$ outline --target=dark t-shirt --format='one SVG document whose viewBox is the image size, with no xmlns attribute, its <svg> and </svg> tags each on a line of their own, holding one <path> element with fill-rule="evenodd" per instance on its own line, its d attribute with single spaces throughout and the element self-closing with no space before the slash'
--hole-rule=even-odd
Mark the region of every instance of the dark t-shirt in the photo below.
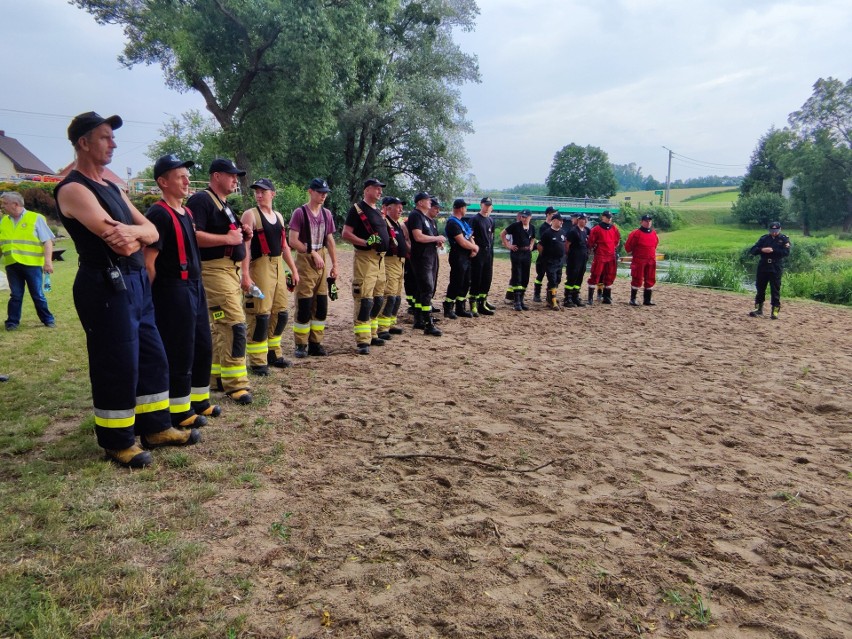
<svg viewBox="0 0 852 639">
<path fill-rule="evenodd" d="M 427 243 L 419 242 L 414 239 L 414 231 L 418 229 L 426 236 L 437 236 L 438 234 L 436 222 L 417 209 L 414 209 L 410 214 L 407 223 L 412 244 L 411 253 L 414 259 L 421 257 L 429 252 L 437 254 L 437 244 L 432 242 Z"/>
<path fill-rule="evenodd" d="M 374 250 L 378 252 L 387 252 L 389 244 L 389 236 L 387 226 L 379 211 L 370 206 L 363 200 L 357 204 L 353 205 L 348 212 L 344 224 L 351 227 L 355 235 L 360 238 L 366 240 L 373 234 L 378 234 L 381 238 L 381 242 L 371 247 L 354 246 L 355 250 Z M 365 224 L 357 210 L 356 206 L 360 209 L 367 219 L 369 228 Z"/>
<path fill-rule="evenodd" d="M 517 221 L 506 227 L 506 234 L 512 237 L 511 245 L 518 246 L 520 251 L 529 251 L 532 240 L 535 238 L 536 234 L 534 225 L 531 222 L 528 228 L 524 229 L 522 222 Z"/>
<path fill-rule="evenodd" d="M 474 241 L 480 249 L 477 257 L 481 256 L 486 252 L 493 252 L 495 221 L 489 217 L 477 214 L 467 219 L 473 231 Z"/>
<path fill-rule="evenodd" d="M 464 219 L 459 219 L 452 215 L 448 220 L 445 226 L 445 234 L 449 241 L 450 255 L 470 256 L 470 249 L 464 249 L 457 242 L 456 238 L 460 233 L 465 239 L 470 240 L 473 235 L 473 231 Z"/>
<path fill-rule="evenodd" d="M 540 240 L 542 247 L 542 258 L 547 262 L 562 262 L 565 255 L 565 248 L 566 232 L 563 227 L 558 230 L 548 227 L 542 232 Z"/>
<path fill-rule="evenodd" d="M 589 232 L 588 227 L 581 230 L 579 226 L 573 226 L 567 231 L 566 239 L 570 244 L 569 250 L 567 256 L 570 261 L 585 261 L 588 257 L 588 251 L 587 240 Z"/>
<path fill-rule="evenodd" d="M 155 263 L 156 276 L 155 283 L 165 280 L 181 280 L 181 271 L 176 232 L 173 218 L 166 208 L 160 203 L 154 203 L 146 213 L 146 217 L 152 222 L 159 232 L 159 239 L 149 246 L 159 251 Z M 195 229 L 191 215 L 186 213 L 174 212 L 180 224 L 183 245 L 186 255 L 188 279 L 197 280 L 200 276 L 200 258 L 195 233 Z"/>
<path fill-rule="evenodd" d="M 226 235 L 234 223 L 236 228 L 240 228 L 239 222 L 230 207 L 209 190 L 205 189 L 196 193 L 188 199 L 186 206 L 192 211 L 197 230 L 217 235 Z M 227 257 L 236 262 L 240 262 L 245 256 L 245 246 L 242 242 L 237 246 L 224 245 L 201 248 L 200 253 L 201 260 L 205 261 Z M 234 218 L 232 222 L 226 211 Z"/>
</svg>

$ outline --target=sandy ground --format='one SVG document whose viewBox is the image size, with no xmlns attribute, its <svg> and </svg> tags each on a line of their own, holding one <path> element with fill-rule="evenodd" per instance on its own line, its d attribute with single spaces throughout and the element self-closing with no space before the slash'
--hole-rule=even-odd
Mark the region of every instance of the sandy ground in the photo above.
<svg viewBox="0 0 852 639">
<path fill-rule="evenodd" d="M 613 305 L 553 312 L 536 303 L 525 314 L 511 311 L 500 295 L 508 279 L 508 262 L 498 262 L 491 300 L 500 308 L 494 317 L 440 322 L 444 337 L 434 338 L 409 330 L 367 357 L 356 357 L 351 327 L 351 254 L 342 254 L 341 298 L 333 303 L 326 340 L 332 356 L 306 360 L 256 385 L 269 403 L 251 408 L 254 425 L 241 424 L 260 478 L 259 488 L 226 490 L 205 503 L 208 524 L 186 534 L 210 550 L 201 571 L 218 589 L 216 614 L 244 618 L 243 632 L 250 637 L 596 637 L 670 637 L 840 639 L 852 636 L 852 350 L 850 309 L 785 300 L 780 321 L 749 318 L 750 300 L 746 296 L 660 285 L 652 308 L 627 306 L 629 283 L 617 280 Z M 207 429 L 197 454 L 223 455 L 239 407 L 228 406 L 227 414 Z M 443 262 L 438 296 L 442 297 L 449 268 Z"/>
</svg>

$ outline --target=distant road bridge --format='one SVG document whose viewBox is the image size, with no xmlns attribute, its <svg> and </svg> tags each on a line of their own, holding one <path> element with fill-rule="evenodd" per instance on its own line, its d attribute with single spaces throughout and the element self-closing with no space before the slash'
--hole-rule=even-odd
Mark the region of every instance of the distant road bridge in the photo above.
<svg viewBox="0 0 852 639">
<path fill-rule="evenodd" d="M 534 219 L 544 217 L 544 212 L 547 207 L 554 207 L 561 213 L 585 213 L 589 215 L 597 216 L 605 210 L 609 210 L 615 215 L 619 210 L 619 204 L 612 200 L 597 198 L 572 198 L 541 196 L 502 194 L 498 196 L 491 196 L 493 203 L 493 209 L 492 216 L 498 218 L 514 217 L 522 210 L 527 209 L 532 212 Z M 478 194 L 466 196 L 458 196 L 468 202 L 468 212 L 478 212 L 480 208 L 480 200 L 488 194 Z M 451 207 L 451 203 L 447 203 L 447 208 Z"/>
</svg>

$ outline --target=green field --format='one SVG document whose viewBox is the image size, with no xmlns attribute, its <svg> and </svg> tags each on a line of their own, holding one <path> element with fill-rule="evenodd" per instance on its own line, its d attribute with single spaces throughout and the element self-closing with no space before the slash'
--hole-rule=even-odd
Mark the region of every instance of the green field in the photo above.
<svg viewBox="0 0 852 639">
<path fill-rule="evenodd" d="M 670 203 L 672 207 L 678 209 L 682 206 L 700 206 L 704 205 L 717 206 L 724 203 L 733 203 L 738 195 L 738 191 L 732 191 L 732 187 L 704 187 L 700 188 L 674 189 L 670 190 Z M 638 203 L 643 205 L 653 204 L 659 204 L 660 196 L 651 191 L 630 191 L 617 193 L 612 199 L 621 202 L 626 197 L 630 197 L 631 202 L 635 207 Z"/>
</svg>

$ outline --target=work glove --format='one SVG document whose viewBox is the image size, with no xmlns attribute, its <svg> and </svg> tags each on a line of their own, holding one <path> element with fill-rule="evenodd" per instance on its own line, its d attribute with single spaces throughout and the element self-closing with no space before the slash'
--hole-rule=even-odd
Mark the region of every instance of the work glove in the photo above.
<svg viewBox="0 0 852 639">
<path fill-rule="evenodd" d="M 373 234 L 368 237 L 366 241 L 369 248 L 373 246 L 381 243 L 381 237 L 377 234 Z"/>
<path fill-rule="evenodd" d="M 336 284 L 336 278 L 327 278 L 328 290 L 328 295 L 330 300 L 335 301 L 338 297 L 338 288 Z"/>
</svg>

